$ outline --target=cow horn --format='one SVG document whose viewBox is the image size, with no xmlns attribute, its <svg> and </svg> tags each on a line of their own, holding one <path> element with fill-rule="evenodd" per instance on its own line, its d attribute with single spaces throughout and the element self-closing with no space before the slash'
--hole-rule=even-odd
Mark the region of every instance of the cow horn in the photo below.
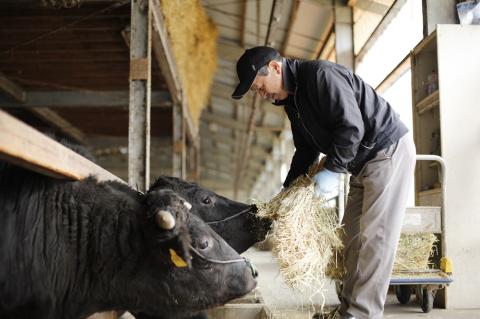
<svg viewBox="0 0 480 319">
<path fill-rule="evenodd" d="M 189 202 L 185 201 L 184 200 L 184 205 L 189 211 L 192 207 L 192 206 Z"/>
<path fill-rule="evenodd" d="M 175 226 L 175 220 L 173 216 L 169 211 L 163 210 L 159 210 L 156 215 L 156 221 L 159 227 L 165 230 L 170 230 L 174 228 Z"/>
</svg>

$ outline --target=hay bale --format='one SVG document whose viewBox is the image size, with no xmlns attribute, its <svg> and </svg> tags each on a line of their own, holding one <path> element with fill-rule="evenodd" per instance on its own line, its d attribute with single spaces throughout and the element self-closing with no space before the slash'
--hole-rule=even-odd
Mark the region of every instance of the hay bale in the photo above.
<svg viewBox="0 0 480 319">
<path fill-rule="evenodd" d="M 320 199 L 315 197 L 312 180 L 307 176 L 300 176 L 286 189 L 277 195 L 269 202 L 257 204 L 259 217 L 274 220 L 274 232 L 276 239 L 273 245 L 273 252 L 278 258 L 281 273 L 288 285 L 302 292 L 321 292 L 325 282 L 327 266 L 334 257 L 336 251 L 340 251 L 342 244 L 338 233 L 339 225 L 335 208 L 330 207 Z M 318 166 L 312 168 L 313 172 L 318 170 Z"/>
<path fill-rule="evenodd" d="M 396 274 L 407 271 L 420 271 L 429 269 L 431 265 L 429 258 L 434 254 L 434 245 L 437 240 L 436 234 L 428 233 L 421 233 L 417 234 L 401 234 L 401 236 L 397 250 L 396 256 L 393 269 L 393 274 Z"/>
<path fill-rule="evenodd" d="M 213 78 L 217 65 L 217 55 L 216 42 L 218 34 L 217 28 L 213 21 L 209 18 L 199 0 L 161 0 L 161 7 L 176 63 L 183 85 L 194 124 L 198 127 L 201 112 L 207 103 Z"/>
</svg>

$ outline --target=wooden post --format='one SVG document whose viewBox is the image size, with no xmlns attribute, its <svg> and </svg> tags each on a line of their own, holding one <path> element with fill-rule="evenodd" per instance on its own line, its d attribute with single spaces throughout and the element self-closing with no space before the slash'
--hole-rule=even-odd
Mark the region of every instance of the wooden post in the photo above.
<svg viewBox="0 0 480 319">
<path fill-rule="evenodd" d="M 335 20 L 334 19 L 335 38 L 336 62 L 354 71 L 354 61 L 353 38 L 353 12 L 352 8 L 342 3 L 344 1 L 335 0 L 334 12 Z"/>
<path fill-rule="evenodd" d="M 151 58 L 151 16 L 148 0 L 132 0 L 131 7 L 130 71 L 129 125 L 128 166 L 128 181 L 130 186 L 140 191 L 145 191 L 149 184 L 150 134 L 150 128 Z"/>
<path fill-rule="evenodd" d="M 185 123 L 183 115 L 183 108 L 181 103 L 175 103 L 172 110 L 173 132 L 173 136 L 172 169 L 172 174 L 177 177 L 184 178 L 186 177 L 186 152 Z"/>
<path fill-rule="evenodd" d="M 457 24 L 458 20 L 456 8 L 456 3 L 459 1 L 453 0 L 445 0 L 441 1 L 435 0 L 422 0 L 423 26 L 423 34 L 424 38 L 426 37 L 434 31 L 435 31 L 438 24 Z"/>
</svg>

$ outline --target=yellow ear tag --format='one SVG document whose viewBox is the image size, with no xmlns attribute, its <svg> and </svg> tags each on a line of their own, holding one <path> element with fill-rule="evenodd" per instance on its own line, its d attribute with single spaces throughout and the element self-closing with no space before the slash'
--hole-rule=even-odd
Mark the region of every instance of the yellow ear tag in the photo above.
<svg viewBox="0 0 480 319">
<path fill-rule="evenodd" d="M 187 263 L 179 256 L 178 255 L 173 249 L 169 249 L 171 257 L 171 260 L 176 267 L 187 267 Z"/>
</svg>

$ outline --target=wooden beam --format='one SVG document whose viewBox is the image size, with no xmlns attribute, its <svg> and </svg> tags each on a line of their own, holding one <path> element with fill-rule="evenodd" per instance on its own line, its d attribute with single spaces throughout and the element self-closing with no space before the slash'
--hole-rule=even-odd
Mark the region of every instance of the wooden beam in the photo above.
<svg viewBox="0 0 480 319">
<path fill-rule="evenodd" d="M 394 2 L 370 36 L 358 53 L 355 58 L 355 65 L 358 65 L 363 59 L 365 55 L 374 44 L 376 41 L 383 33 L 390 23 L 396 16 L 400 10 L 406 2 L 406 0 L 395 0 Z"/>
<path fill-rule="evenodd" d="M 176 177 L 182 178 L 186 178 L 186 146 L 185 121 L 183 115 L 183 109 L 181 105 L 177 103 L 173 108 L 172 117 L 173 126 L 172 143 L 172 175 Z"/>
<path fill-rule="evenodd" d="M 385 78 L 376 88 L 375 90 L 379 93 L 383 93 L 384 92 L 394 84 L 405 72 L 409 70 L 411 65 L 410 54 L 407 54 L 407 55 Z"/>
<path fill-rule="evenodd" d="M 245 36 L 246 20 L 247 6 L 247 2 L 246 0 L 243 2 L 242 9 L 242 14 L 240 24 L 240 47 L 243 48 L 245 47 Z"/>
<path fill-rule="evenodd" d="M 335 30 L 335 41 L 336 63 L 340 64 L 354 71 L 354 60 L 353 29 L 353 8 L 345 5 L 343 0 L 335 0 L 334 7 L 334 12 L 335 20 L 334 18 Z"/>
<path fill-rule="evenodd" d="M 280 54 L 285 57 L 285 53 L 288 43 L 289 43 L 292 32 L 293 26 L 297 18 L 300 5 L 300 0 L 293 0 L 292 3 L 292 8 L 290 12 L 289 20 L 287 29 L 287 33 L 282 44 L 282 46 L 280 50 Z"/>
<path fill-rule="evenodd" d="M 207 122 L 213 122 L 221 126 L 235 129 L 243 131 L 249 130 L 244 123 L 239 122 L 234 119 L 225 117 L 210 113 L 204 112 L 201 118 Z M 282 126 L 256 126 L 251 130 L 258 130 L 264 132 L 269 132 L 271 133 L 280 132 L 285 128 Z"/>
<path fill-rule="evenodd" d="M 58 128 L 63 132 L 77 141 L 84 144 L 86 140 L 85 134 L 80 130 L 64 119 L 59 115 L 53 111 L 48 108 L 31 108 L 30 111 L 31 112 L 42 119 Z M 12 97 L 23 107 L 26 100 L 27 95 L 24 89 L 9 80 L 0 72 L 0 89 L 4 90 L 8 94 Z"/>
<path fill-rule="evenodd" d="M 62 132 L 71 137 L 82 144 L 85 144 L 87 139 L 86 135 L 79 129 L 59 115 L 59 114 L 49 108 L 30 108 L 29 110 L 34 114 L 61 130 Z"/>
<path fill-rule="evenodd" d="M 144 191 L 149 187 L 150 167 L 150 117 L 151 95 L 151 8 L 148 1 L 132 1 L 131 6 L 130 58 L 130 85 L 128 145 L 128 181 L 130 186 L 140 191 Z"/>
<path fill-rule="evenodd" d="M 327 23 L 327 27 L 322 34 L 312 57 L 312 59 L 319 59 L 319 58 L 323 51 L 331 34 L 334 32 L 334 19 L 333 15 L 332 15 Z"/>
<path fill-rule="evenodd" d="M 329 57 L 331 53 L 331 52 L 335 50 L 335 33 L 333 29 L 333 27 L 330 32 L 324 46 L 319 50 L 318 59 L 327 60 Z"/>
<path fill-rule="evenodd" d="M 4 74 L 0 72 L 0 91 L 2 91 L 15 100 L 15 101 L 23 103 L 26 99 L 26 94 L 24 90 L 19 86 L 15 83 L 7 78 Z"/>
<path fill-rule="evenodd" d="M 129 91 L 27 91 L 26 96 L 26 101 L 22 103 L 10 101 L 8 99 L 0 97 L 0 107 L 8 108 L 9 107 L 22 107 L 26 108 L 35 107 L 48 107 L 52 108 L 69 107 L 127 107 L 129 104 Z M 151 96 L 151 105 L 154 107 L 171 107 L 170 98 L 170 94 L 165 91 L 154 91 Z"/>
<path fill-rule="evenodd" d="M 115 180 L 123 182 L 119 178 L 69 149 L 15 118 L 0 109 L 0 158 L 18 165 L 52 177 L 65 179 L 80 180 L 85 178 L 90 175 L 94 175 L 100 180 Z"/>
</svg>

